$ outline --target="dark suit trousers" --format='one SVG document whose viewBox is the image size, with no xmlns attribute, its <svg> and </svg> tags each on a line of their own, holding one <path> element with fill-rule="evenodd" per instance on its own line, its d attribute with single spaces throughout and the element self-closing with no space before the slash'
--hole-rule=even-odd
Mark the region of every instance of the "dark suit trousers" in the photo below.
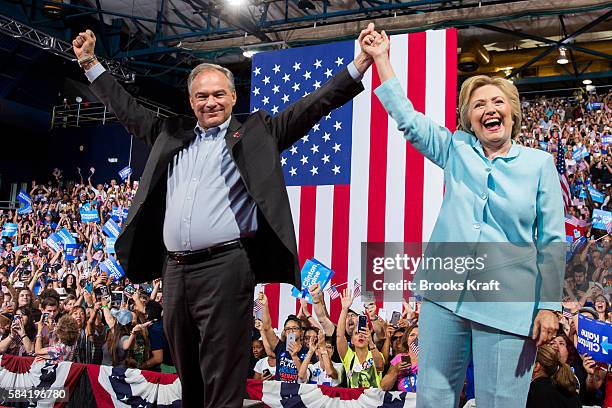
<svg viewBox="0 0 612 408">
<path fill-rule="evenodd" d="M 180 265 L 168 258 L 163 277 L 164 328 L 182 385 L 182 407 L 228 408 L 241 407 L 245 392 L 249 366 L 251 332 L 253 325 L 253 294 L 255 279 L 247 251 L 241 247 L 215 256 L 207 261 L 191 265 Z"/>
</svg>

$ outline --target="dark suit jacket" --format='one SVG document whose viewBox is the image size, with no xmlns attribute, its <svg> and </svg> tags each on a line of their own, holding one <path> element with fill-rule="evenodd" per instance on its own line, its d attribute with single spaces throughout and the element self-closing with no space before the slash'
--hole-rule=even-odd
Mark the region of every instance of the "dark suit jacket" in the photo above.
<svg viewBox="0 0 612 408">
<path fill-rule="evenodd" d="M 253 249 L 248 251 L 252 256 L 253 268 L 258 282 L 286 282 L 301 288 L 300 269 L 298 262 L 295 235 L 289 203 L 280 162 L 280 153 L 306 134 L 311 127 L 332 110 L 344 104 L 363 90 L 363 86 L 352 78 L 346 67 L 315 92 L 301 99 L 274 117 L 261 110 L 252 114 L 241 125 L 233 116 L 225 137 L 228 149 L 247 189 L 257 206 L 258 227 Z M 104 72 L 91 85 L 91 89 L 102 102 L 112 110 L 127 130 L 152 148 L 127 218 L 115 245 L 117 256 L 129 279 L 134 282 L 141 282 L 160 277 L 165 263 L 166 250 L 163 241 L 163 221 L 165 214 L 167 171 L 170 162 L 174 155 L 194 138 L 195 117 L 176 116 L 165 119 L 158 118 L 151 112 L 140 106 L 108 72 Z"/>
</svg>

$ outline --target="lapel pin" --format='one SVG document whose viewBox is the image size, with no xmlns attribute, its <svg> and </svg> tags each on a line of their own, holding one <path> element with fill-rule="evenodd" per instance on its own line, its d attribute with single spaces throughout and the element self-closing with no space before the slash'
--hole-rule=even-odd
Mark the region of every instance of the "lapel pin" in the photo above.
<svg viewBox="0 0 612 408">
<path fill-rule="evenodd" d="M 234 138 L 239 138 L 241 136 L 240 132 L 236 131 L 233 135 Z"/>
</svg>

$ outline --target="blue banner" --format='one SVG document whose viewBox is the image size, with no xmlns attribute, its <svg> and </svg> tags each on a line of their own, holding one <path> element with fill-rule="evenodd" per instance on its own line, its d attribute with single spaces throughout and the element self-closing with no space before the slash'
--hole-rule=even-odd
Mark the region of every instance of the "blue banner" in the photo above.
<svg viewBox="0 0 612 408">
<path fill-rule="evenodd" d="M 98 211 L 94 209 L 92 209 L 88 210 L 83 207 L 80 209 L 80 213 L 82 222 L 96 222 L 94 223 L 100 222 L 100 219 Z"/>
<path fill-rule="evenodd" d="M 605 198 L 605 195 L 594 188 L 590 185 L 588 187 L 591 197 L 594 202 L 603 203 Z M 586 199 L 587 197 L 586 192 L 583 187 L 580 192 L 579 197 L 580 198 Z"/>
<path fill-rule="evenodd" d="M 121 169 L 118 173 L 122 180 L 124 180 L 124 181 L 132 174 L 132 170 L 130 166 L 126 166 L 125 168 Z"/>
<path fill-rule="evenodd" d="M 111 217 L 114 221 L 119 222 L 126 219 L 127 218 L 128 210 L 129 209 L 125 208 L 113 206 L 112 208 Z"/>
<path fill-rule="evenodd" d="M 64 244 L 65 258 L 65 260 L 70 261 L 76 260 L 79 247 L 79 245 L 70 243 L 68 244 Z"/>
<path fill-rule="evenodd" d="M 606 225 L 612 221 L 612 214 L 611 212 L 598 209 L 594 209 L 592 219 L 592 227 L 597 229 L 606 230 Z"/>
<path fill-rule="evenodd" d="M 602 143 L 603 145 L 607 145 L 612 143 L 612 135 L 606 134 L 602 136 Z M 603 152 L 602 150 L 602 154 L 604 154 Z"/>
<path fill-rule="evenodd" d="M 115 281 L 121 279 L 125 274 L 123 269 L 115 259 L 109 258 L 100 264 L 100 270 L 107 273 L 108 275 L 112 277 Z"/>
<path fill-rule="evenodd" d="M 115 246 L 116 238 L 107 237 L 105 241 L 106 245 L 105 248 L 105 252 L 111 254 L 115 254 Z"/>
<path fill-rule="evenodd" d="M 546 141 L 540 141 L 539 143 L 542 150 L 547 150 L 548 144 Z"/>
<path fill-rule="evenodd" d="M 291 296 L 298 298 L 302 298 L 306 299 L 308 303 L 312 303 L 312 298 L 307 288 L 319 282 L 321 290 L 323 289 L 331 279 L 334 274 L 332 270 L 313 258 L 306 261 L 301 271 L 302 291 L 300 291 L 296 288 L 292 287 Z"/>
<path fill-rule="evenodd" d="M 54 234 L 49 235 L 47 239 L 46 240 L 47 245 L 57 253 L 64 244 L 61 237 L 56 233 L 52 233 Z"/>
<path fill-rule="evenodd" d="M 108 237 L 117 238 L 121 232 L 121 228 L 111 219 L 110 219 L 104 224 L 103 229 L 103 231 Z"/>
<path fill-rule="evenodd" d="M 31 212 L 32 210 L 32 200 L 31 198 L 25 191 L 21 190 L 17 196 L 18 201 L 22 204 L 18 210 L 17 210 L 20 215 L 26 214 Z"/>
<path fill-rule="evenodd" d="M 593 320 L 579 313 L 578 318 L 578 339 L 577 350 L 579 354 L 587 354 L 592 357 L 595 361 L 606 363 L 612 363 L 612 344 L 608 343 L 612 336 L 612 324 L 602 321 Z"/>
<path fill-rule="evenodd" d="M 76 244 L 76 240 L 72 234 L 65 228 L 62 228 L 61 230 L 57 232 L 57 234 L 61 240 L 63 244 Z"/>
<path fill-rule="evenodd" d="M 16 223 L 5 223 L 2 228 L 1 236 L 12 237 L 16 236 L 18 231 L 18 224 Z"/>
</svg>

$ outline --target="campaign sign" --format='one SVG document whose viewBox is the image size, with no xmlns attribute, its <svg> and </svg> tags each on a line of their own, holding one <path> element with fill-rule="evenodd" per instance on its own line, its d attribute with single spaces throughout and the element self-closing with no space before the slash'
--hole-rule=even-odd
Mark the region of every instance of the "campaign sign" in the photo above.
<svg viewBox="0 0 612 408">
<path fill-rule="evenodd" d="M 31 205 L 27 204 L 24 205 L 17 209 L 17 213 L 20 215 L 28 214 L 29 213 L 33 210 Z"/>
<path fill-rule="evenodd" d="M 313 258 L 306 261 L 301 271 L 302 291 L 300 291 L 296 288 L 292 287 L 291 296 L 298 298 L 302 298 L 306 299 L 308 303 L 312 303 L 312 298 L 307 288 L 317 283 L 320 284 L 321 289 L 323 289 L 331 279 L 334 273 L 332 270 Z"/>
<path fill-rule="evenodd" d="M 603 203 L 605 198 L 605 195 L 589 185 L 588 187 L 591 197 L 594 202 Z M 584 187 L 580 192 L 579 198 L 582 198 L 586 199 L 587 197 Z"/>
<path fill-rule="evenodd" d="M 612 135 L 607 134 L 602 136 L 602 143 L 603 145 L 607 145 L 612 143 Z M 602 152 L 603 154 L 603 151 Z"/>
<path fill-rule="evenodd" d="M 107 237 L 106 240 L 105 252 L 111 254 L 115 254 L 115 246 L 116 238 Z"/>
<path fill-rule="evenodd" d="M 62 228 L 61 230 L 57 232 L 57 234 L 61 240 L 63 244 L 76 244 L 76 240 L 74 236 L 65 228 Z"/>
<path fill-rule="evenodd" d="M 107 236 L 112 238 L 116 238 L 119 236 L 121 229 L 112 219 L 110 219 L 104 224 L 103 229 L 103 231 Z"/>
<path fill-rule="evenodd" d="M 547 150 L 548 144 L 546 141 L 540 141 L 539 143 L 542 150 Z"/>
<path fill-rule="evenodd" d="M 76 260 L 79 246 L 78 244 L 67 243 L 69 244 L 64 244 L 65 258 L 65 260 L 70 261 Z"/>
<path fill-rule="evenodd" d="M 128 210 L 129 209 L 125 208 L 113 206 L 112 208 L 111 217 L 114 221 L 119 222 L 126 219 L 127 218 Z"/>
<path fill-rule="evenodd" d="M 592 219 L 592 227 L 597 229 L 606 230 L 606 226 L 612 219 L 612 214 L 611 212 L 598 209 L 594 209 Z"/>
<path fill-rule="evenodd" d="M 121 179 L 125 181 L 132 173 L 132 170 L 130 166 L 127 166 L 119 171 L 118 173 L 121 178 Z"/>
<path fill-rule="evenodd" d="M 581 153 L 581 149 L 577 146 L 572 149 L 572 156 L 573 160 L 578 161 L 580 160 L 582 156 Z"/>
<path fill-rule="evenodd" d="M 1 236 L 12 237 L 17 235 L 18 228 L 18 224 L 16 223 L 5 223 L 2 228 Z"/>
<path fill-rule="evenodd" d="M 46 240 L 47 245 L 53 250 L 57 253 L 64 244 L 60 236 L 56 233 L 52 233 L 54 234 L 49 235 L 47 239 Z"/>
<path fill-rule="evenodd" d="M 100 222 L 100 218 L 98 213 L 97 210 L 93 209 L 87 209 L 83 207 L 80 210 L 81 220 L 86 223 L 91 222 Z"/>
<path fill-rule="evenodd" d="M 116 260 L 110 258 L 103 261 L 105 262 L 100 263 L 100 270 L 107 273 L 108 275 L 112 277 L 115 281 L 121 279 L 125 274 L 123 269 Z"/>
<path fill-rule="evenodd" d="M 606 363 L 612 363 L 612 344 L 609 342 L 612 337 L 612 324 L 602 321 L 594 320 L 579 313 L 578 318 L 578 338 L 577 351 L 581 354 L 585 353 L 589 355 L 596 361 Z"/>
</svg>

